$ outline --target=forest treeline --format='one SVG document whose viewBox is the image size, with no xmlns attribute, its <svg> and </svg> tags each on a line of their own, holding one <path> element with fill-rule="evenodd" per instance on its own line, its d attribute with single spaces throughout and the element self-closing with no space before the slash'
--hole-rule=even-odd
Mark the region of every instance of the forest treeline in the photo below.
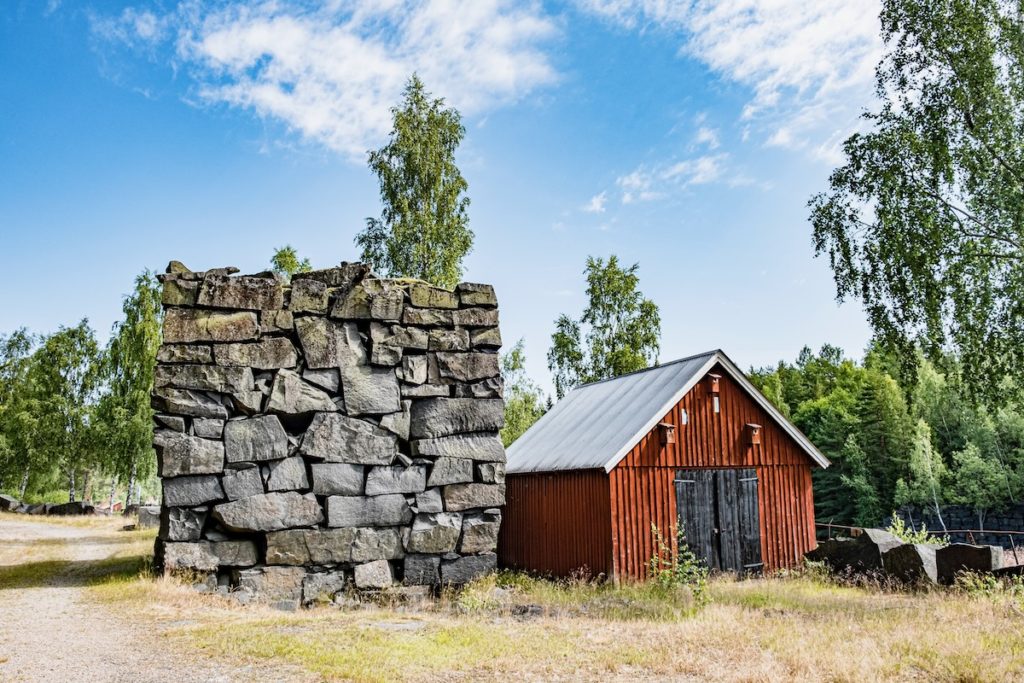
<svg viewBox="0 0 1024 683">
<path fill-rule="evenodd" d="M 999 405 L 988 403 L 969 391 L 956 358 L 946 358 L 941 367 L 919 355 L 914 376 L 905 377 L 906 360 L 872 347 L 860 363 L 845 357 L 841 349 L 826 344 L 816 353 L 806 346 L 793 363 L 780 362 L 777 366 L 750 370 L 751 381 L 832 461 L 832 467 L 814 472 L 816 517 L 821 522 L 877 526 L 890 512 L 907 505 L 929 510 L 942 527 L 941 507 L 952 504 L 971 506 L 978 516 L 979 528 L 983 528 L 985 512 L 1020 501 L 1024 495 L 1024 410 L 1017 387 L 1010 378 L 991 377 L 1001 399 Z"/>
<path fill-rule="evenodd" d="M 140 501 L 144 489 L 155 495 L 154 477 L 156 462 L 152 446 L 153 416 L 150 404 L 155 359 L 161 337 L 161 288 L 153 275 L 147 271 L 136 278 L 134 291 L 123 300 L 123 319 L 114 324 L 107 345 L 102 347 L 87 320 L 42 336 L 21 328 L 0 338 L 0 489 L 26 501 L 54 501 L 86 499 L 111 503 L 117 498 L 127 504 Z"/>
</svg>

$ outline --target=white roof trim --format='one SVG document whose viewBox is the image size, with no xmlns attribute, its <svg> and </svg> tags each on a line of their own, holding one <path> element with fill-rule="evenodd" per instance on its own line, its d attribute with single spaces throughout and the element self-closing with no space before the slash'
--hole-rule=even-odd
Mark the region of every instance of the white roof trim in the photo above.
<svg viewBox="0 0 1024 683">
<path fill-rule="evenodd" d="M 823 468 L 829 467 L 831 463 L 796 426 L 791 423 L 749 380 L 745 375 L 721 350 L 717 350 L 708 360 L 638 432 L 604 466 L 604 471 L 609 472 L 617 466 L 645 435 L 649 433 L 665 414 L 685 396 L 716 364 L 720 364 L 727 372 L 782 428 L 786 433 L 790 435 L 817 464 Z"/>
</svg>

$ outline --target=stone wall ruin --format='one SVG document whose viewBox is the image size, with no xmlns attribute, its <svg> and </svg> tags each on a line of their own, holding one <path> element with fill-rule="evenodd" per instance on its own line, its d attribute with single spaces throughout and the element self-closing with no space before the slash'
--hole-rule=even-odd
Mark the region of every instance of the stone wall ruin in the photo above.
<svg viewBox="0 0 1024 683">
<path fill-rule="evenodd" d="M 307 602 L 330 597 L 353 584 L 357 589 L 461 584 L 496 567 L 495 549 L 504 501 L 505 454 L 497 431 L 504 425 L 497 301 L 490 285 L 463 283 L 450 292 L 418 281 L 379 279 L 362 263 L 294 275 L 289 284 L 270 272 L 238 277 L 232 267 L 196 273 L 173 261 L 162 279 L 165 320 L 153 392 L 156 427 L 154 437 L 163 496 L 155 563 L 165 571 L 197 573 L 222 591 L 235 590 L 270 601 Z"/>
</svg>

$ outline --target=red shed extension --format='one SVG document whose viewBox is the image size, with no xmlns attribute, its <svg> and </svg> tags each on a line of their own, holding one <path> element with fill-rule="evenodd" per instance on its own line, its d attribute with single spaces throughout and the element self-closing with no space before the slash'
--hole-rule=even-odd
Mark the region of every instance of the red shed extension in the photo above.
<svg viewBox="0 0 1024 683">
<path fill-rule="evenodd" d="M 811 467 L 827 467 L 829 462 L 800 431 L 779 413 L 722 351 L 717 350 L 574 389 L 507 450 L 506 506 L 499 541 L 499 557 L 503 566 L 563 576 L 582 569 L 616 579 L 645 578 L 649 561 L 655 552 L 652 523 L 674 547 L 681 521 L 689 546 L 713 568 L 738 572 L 769 570 L 795 565 L 815 544 Z"/>
</svg>

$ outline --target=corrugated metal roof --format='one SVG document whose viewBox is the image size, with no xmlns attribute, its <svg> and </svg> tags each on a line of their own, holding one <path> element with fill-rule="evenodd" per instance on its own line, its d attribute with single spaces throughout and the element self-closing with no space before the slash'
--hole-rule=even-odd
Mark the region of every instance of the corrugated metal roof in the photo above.
<svg viewBox="0 0 1024 683">
<path fill-rule="evenodd" d="M 766 400 L 722 351 L 714 350 L 622 376 L 578 387 L 568 394 L 507 449 L 507 471 L 511 473 L 536 472 L 601 468 L 609 472 L 655 424 L 674 405 L 718 362 L 804 449 L 823 468 L 830 463 L 807 438 Z"/>
</svg>

